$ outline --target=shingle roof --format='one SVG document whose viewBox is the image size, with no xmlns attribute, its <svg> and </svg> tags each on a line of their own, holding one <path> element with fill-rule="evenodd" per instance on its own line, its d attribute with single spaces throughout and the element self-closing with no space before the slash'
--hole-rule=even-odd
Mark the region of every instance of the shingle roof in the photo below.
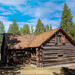
<svg viewBox="0 0 75 75">
<path fill-rule="evenodd" d="M 43 43 L 49 38 L 57 31 L 61 28 L 56 28 L 58 29 L 49 30 L 51 31 L 44 32 L 40 34 L 36 35 L 34 39 L 29 46 L 30 47 L 38 47 Z"/>
<path fill-rule="evenodd" d="M 5 40 L 6 38 L 7 45 L 9 49 L 23 49 L 27 47 L 28 47 L 29 43 L 32 41 L 35 36 L 35 35 L 28 34 L 26 35 L 13 34 L 8 33 L 10 34 L 6 33 L 5 36 Z"/>
<path fill-rule="evenodd" d="M 5 33 L 5 37 L 7 44 L 8 48 L 11 49 L 23 49 L 29 47 L 38 47 L 42 44 L 49 38 L 59 30 L 62 30 L 62 32 L 66 34 L 66 35 L 71 41 L 75 46 L 75 42 L 60 28 L 60 27 L 46 32 L 44 32 L 42 33 L 37 35 L 25 34 L 27 35 L 15 34 L 11 34 Z"/>
</svg>

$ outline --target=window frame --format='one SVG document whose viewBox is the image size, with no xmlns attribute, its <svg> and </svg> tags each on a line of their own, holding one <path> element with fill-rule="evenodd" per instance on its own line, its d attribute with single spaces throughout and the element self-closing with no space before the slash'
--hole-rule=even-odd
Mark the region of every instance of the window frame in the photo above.
<svg viewBox="0 0 75 75">
<path fill-rule="evenodd" d="M 62 44 L 62 40 L 61 42 L 62 38 L 61 40 L 61 35 L 57 35 L 57 44 Z"/>
</svg>

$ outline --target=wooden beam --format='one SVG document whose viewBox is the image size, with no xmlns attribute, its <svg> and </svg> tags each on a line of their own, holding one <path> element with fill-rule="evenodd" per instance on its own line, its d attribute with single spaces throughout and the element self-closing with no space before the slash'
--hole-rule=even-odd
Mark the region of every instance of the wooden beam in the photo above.
<svg viewBox="0 0 75 75">
<path fill-rule="evenodd" d="M 37 67 L 40 67 L 40 62 L 39 64 L 40 58 L 39 57 L 40 53 L 39 52 L 39 48 L 36 48 L 36 57 L 37 63 Z"/>
<path fill-rule="evenodd" d="M 43 48 L 43 45 L 41 45 L 41 48 Z"/>
</svg>

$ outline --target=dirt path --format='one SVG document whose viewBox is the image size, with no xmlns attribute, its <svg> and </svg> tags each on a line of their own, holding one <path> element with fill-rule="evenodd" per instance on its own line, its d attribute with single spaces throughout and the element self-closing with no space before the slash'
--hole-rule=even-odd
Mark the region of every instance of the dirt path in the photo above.
<svg viewBox="0 0 75 75">
<path fill-rule="evenodd" d="M 61 75 L 63 74 L 60 73 L 63 72 L 65 74 L 62 75 L 64 75 L 65 75 L 66 72 L 67 74 L 68 75 L 68 73 L 71 75 L 75 75 L 75 65 L 70 66 L 62 68 L 64 70 L 61 71 L 61 68 L 47 68 L 41 69 L 37 69 L 34 67 L 28 65 L 24 66 L 23 65 L 21 66 L 0 66 L 0 73 L 1 75 L 5 74 L 3 75 Z M 2 73 L 3 74 L 1 74 L 1 73 Z M 55 73 L 56 73 L 57 74 L 55 74 Z"/>
<path fill-rule="evenodd" d="M 37 69 L 33 67 L 27 66 L 26 67 L 22 67 L 21 66 L 22 70 L 18 70 L 20 73 L 20 75 L 53 75 L 53 71 L 54 72 L 60 73 L 60 68 L 56 68 L 44 69 Z"/>
<path fill-rule="evenodd" d="M 20 75 L 56 75 L 53 73 L 56 73 L 60 75 L 61 75 L 60 72 L 61 72 L 61 68 L 52 68 L 46 69 L 48 68 L 44 69 L 37 69 L 34 67 L 28 65 L 24 67 L 20 67 L 23 69 L 17 71 L 21 72 L 20 73 Z M 75 70 L 75 65 L 73 65 L 65 67 L 68 73 L 70 70 L 68 69 Z"/>
<path fill-rule="evenodd" d="M 22 74 L 23 75 L 27 74 L 26 75 L 28 74 L 29 75 L 33 74 L 31 75 L 53 75 L 53 72 L 55 72 L 59 73 L 60 71 L 59 70 L 55 71 L 51 70 L 26 70 L 24 71 L 19 71 L 21 72 L 20 75 Z"/>
</svg>

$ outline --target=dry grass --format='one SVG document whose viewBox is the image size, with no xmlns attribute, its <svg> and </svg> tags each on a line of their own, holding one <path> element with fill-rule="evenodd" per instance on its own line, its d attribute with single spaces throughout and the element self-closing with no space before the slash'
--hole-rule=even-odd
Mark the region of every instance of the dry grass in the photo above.
<svg viewBox="0 0 75 75">
<path fill-rule="evenodd" d="M 1 75 L 5 74 L 3 75 L 69 75 L 70 72 L 70 75 L 75 75 L 75 65 L 70 66 L 62 68 L 48 68 L 38 69 L 32 66 L 28 65 L 21 65 L 17 66 L 1 66 L 0 69 L 0 73 L 4 73 L 2 74 Z"/>
<path fill-rule="evenodd" d="M 20 67 L 23 69 L 19 70 L 20 71 L 20 75 L 69 75 L 70 72 L 70 75 L 75 75 L 75 65 L 70 66 L 66 67 L 58 68 L 48 68 L 38 69 L 32 66 L 28 65 Z"/>
<path fill-rule="evenodd" d="M 24 68 L 24 66 L 20 68 L 22 68 L 22 70 L 17 70 L 20 71 L 20 75 L 53 75 L 53 71 L 54 72 L 60 73 L 60 68 L 50 68 L 38 69 L 32 66 L 28 65 L 27 64 Z"/>
</svg>

